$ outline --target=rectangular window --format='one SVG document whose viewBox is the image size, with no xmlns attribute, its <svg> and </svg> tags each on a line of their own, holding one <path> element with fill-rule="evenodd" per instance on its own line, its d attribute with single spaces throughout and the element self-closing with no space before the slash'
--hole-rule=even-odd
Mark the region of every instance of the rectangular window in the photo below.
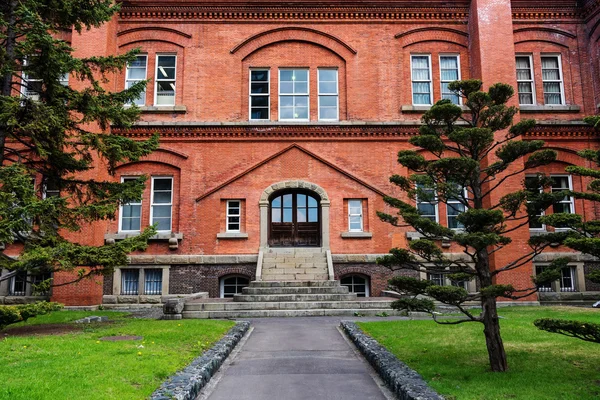
<svg viewBox="0 0 600 400">
<path fill-rule="evenodd" d="M 52 197 L 60 197 L 60 191 L 58 187 L 55 182 L 50 180 L 45 177 L 43 178 L 42 191 L 42 198 L 44 199 Z"/>
<path fill-rule="evenodd" d="M 572 191 L 572 186 L 571 177 L 567 175 L 568 176 L 551 176 L 552 182 L 551 192 Z M 564 195 L 566 196 L 558 203 L 553 205 L 553 213 L 574 213 L 574 198 L 568 195 Z"/>
<path fill-rule="evenodd" d="M 516 66 L 518 90 L 519 104 L 524 105 L 531 105 L 535 104 L 534 79 L 532 57 L 529 55 L 516 56 Z"/>
<path fill-rule="evenodd" d="M 348 214 L 349 232 L 363 232 L 363 217 L 362 200 L 356 199 L 348 200 Z"/>
<path fill-rule="evenodd" d="M 250 97 L 249 101 L 250 105 L 250 120 L 270 120 L 270 70 L 250 70 Z"/>
<path fill-rule="evenodd" d="M 562 78 L 561 61 L 561 57 L 557 55 L 555 56 L 541 56 L 542 66 L 542 73 L 544 100 L 546 105 L 560 105 L 564 104 L 563 82 Z"/>
<path fill-rule="evenodd" d="M 139 295 L 138 289 L 139 281 L 139 269 L 121 269 L 121 276 L 122 280 L 121 285 L 121 295 Z"/>
<path fill-rule="evenodd" d="M 163 269 L 144 269 L 144 293 L 147 295 L 162 295 L 162 277 Z"/>
<path fill-rule="evenodd" d="M 281 69 L 279 72 L 279 120 L 300 120 L 309 121 L 309 71 L 306 69 Z"/>
<path fill-rule="evenodd" d="M 34 101 L 39 101 L 40 95 L 42 88 L 42 80 L 36 77 L 34 74 L 23 71 L 22 74 L 22 82 L 21 93 L 22 97 L 26 97 Z M 23 62 L 23 67 L 27 67 L 28 63 L 27 58 Z"/>
<path fill-rule="evenodd" d="M 560 292 L 576 292 L 575 283 L 575 267 L 569 267 L 562 269 L 561 273 L 560 286 Z"/>
<path fill-rule="evenodd" d="M 241 228 L 241 200 L 227 200 L 227 232 L 240 232 Z"/>
<path fill-rule="evenodd" d="M 416 202 L 419 213 L 422 217 L 427 218 L 435 222 L 439 221 L 438 220 L 438 210 L 436 194 L 435 190 L 431 187 L 427 187 L 422 184 L 417 184 L 417 192 Z"/>
<path fill-rule="evenodd" d="M 465 211 L 465 205 L 463 202 L 467 197 L 466 190 L 458 185 L 454 185 L 455 187 L 456 197 L 449 197 L 447 200 L 447 210 L 448 228 L 453 229 L 464 229 L 464 225 L 460 223 L 457 219 L 458 215 L 459 215 Z M 462 197 L 459 195 L 462 194 Z"/>
<path fill-rule="evenodd" d="M 172 224 L 172 195 L 173 179 L 169 177 L 153 177 L 152 182 L 151 218 L 151 224 L 157 224 L 157 230 L 161 232 L 170 232 Z"/>
<path fill-rule="evenodd" d="M 529 225 L 529 229 L 534 230 L 541 230 L 545 229 L 544 225 L 538 219 L 544 215 L 544 210 L 537 210 L 535 217 L 530 218 Z M 537 187 L 538 183 L 537 177 L 531 176 L 525 178 L 525 184 L 526 190 L 532 193 L 538 193 L 542 192 L 542 188 Z"/>
<path fill-rule="evenodd" d="M 176 55 L 157 55 L 155 82 L 156 80 L 155 91 L 155 106 L 171 106 L 175 105 L 176 79 Z"/>
<path fill-rule="evenodd" d="M 339 119 L 339 102 L 338 79 L 338 69 L 318 69 L 318 100 L 319 104 L 318 115 L 319 120 L 336 121 Z"/>
<path fill-rule="evenodd" d="M 433 105 L 432 101 L 431 60 L 431 55 L 413 55 L 411 59 L 412 81 L 413 105 Z"/>
<path fill-rule="evenodd" d="M 433 273 L 429 273 L 427 274 L 429 282 L 430 281 L 433 282 L 434 285 L 442 286 L 446 285 L 445 284 L 444 274 Z"/>
<path fill-rule="evenodd" d="M 448 89 L 448 83 L 455 81 L 460 80 L 460 61 L 458 55 L 445 55 L 440 57 L 441 91 L 441 98 L 451 100 L 453 104 L 459 105 L 461 102 L 460 96 Z"/>
<path fill-rule="evenodd" d="M 120 210 L 119 231 L 128 231 L 139 232 L 141 228 L 141 211 L 142 205 L 141 200 L 136 202 L 130 202 L 130 203 L 121 205 Z M 122 183 L 134 181 L 138 179 L 134 177 L 126 177 L 122 178 Z"/>
<path fill-rule="evenodd" d="M 43 290 L 40 288 L 36 288 L 37 285 L 39 285 L 44 282 L 51 278 L 51 273 L 41 273 L 41 274 L 33 276 L 32 277 L 32 295 L 35 296 L 45 296 L 49 295 L 49 291 L 47 290 Z"/>
<path fill-rule="evenodd" d="M 27 272 L 20 272 L 11 278 L 9 291 L 9 295 L 14 296 L 25 296 L 26 294 L 27 276 Z"/>
<path fill-rule="evenodd" d="M 138 55 L 134 61 L 128 63 L 126 71 L 126 82 L 125 87 L 127 89 L 137 83 L 146 79 L 147 75 L 147 55 Z M 134 99 L 133 104 L 140 106 L 145 106 L 146 94 L 145 89 L 135 101 Z"/>
<path fill-rule="evenodd" d="M 553 290 L 551 281 L 547 283 L 537 285 L 538 291 L 543 292 L 552 292 Z M 545 267 L 543 266 L 536 266 L 536 275 L 540 274 L 544 271 Z"/>
</svg>

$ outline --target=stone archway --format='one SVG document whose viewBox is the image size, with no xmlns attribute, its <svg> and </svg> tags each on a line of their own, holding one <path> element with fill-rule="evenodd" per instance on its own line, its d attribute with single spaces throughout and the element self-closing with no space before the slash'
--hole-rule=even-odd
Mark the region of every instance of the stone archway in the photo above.
<svg viewBox="0 0 600 400">
<path fill-rule="evenodd" d="M 302 189 L 314 192 L 319 195 L 320 199 L 321 215 L 321 247 L 327 251 L 330 246 L 329 237 L 330 231 L 329 226 L 330 218 L 329 216 L 330 202 L 327 192 L 319 185 L 301 180 L 288 180 L 272 184 L 263 191 L 259 201 L 260 213 L 260 247 L 263 249 L 268 247 L 269 221 L 269 200 L 272 194 L 278 191 L 289 189 Z"/>
</svg>

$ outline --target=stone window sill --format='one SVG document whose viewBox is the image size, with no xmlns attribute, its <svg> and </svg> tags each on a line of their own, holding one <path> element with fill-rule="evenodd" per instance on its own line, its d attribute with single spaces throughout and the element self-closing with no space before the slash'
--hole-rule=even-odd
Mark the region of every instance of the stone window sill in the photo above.
<svg viewBox="0 0 600 400">
<path fill-rule="evenodd" d="M 540 106 L 536 105 L 520 105 L 519 108 L 521 113 L 577 113 L 581 110 L 580 106 L 574 105 L 544 105 Z"/>
<path fill-rule="evenodd" d="M 423 113 L 430 110 L 432 106 L 430 105 L 403 105 L 400 110 L 404 113 Z M 459 105 L 459 107 L 465 112 L 470 110 L 467 107 L 463 105 Z"/>
<path fill-rule="evenodd" d="M 187 109 L 185 105 L 176 105 L 174 106 L 143 106 L 139 107 L 142 113 L 186 113 Z"/>
<path fill-rule="evenodd" d="M 223 232 L 217 234 L 217 239 L 248 239 L 248 237 L 249 237 L 247 233 L 233 232 Z"/>
<path fill-rule="evenodd" d="M 373 234 L 370 232 L 342 232 L 341 235 L 342 238 L 355 238 L 368 239 L 372 238 Z"/>
<path fill-rule="evenodd" d="M 164 232 L 162 233 L 158 233 L 150 238 L 149 241 L 168 241 L 170 250 L 174 250 L 177 249 L 180 240 L 183 240 L 183 233 L 172 233 Z M 104 234 L 105 244 L 112 244 L 118 240 L 122 240 L 140 235 L 136 231 L 131 233 L 124 233 Z"/>
</svg>

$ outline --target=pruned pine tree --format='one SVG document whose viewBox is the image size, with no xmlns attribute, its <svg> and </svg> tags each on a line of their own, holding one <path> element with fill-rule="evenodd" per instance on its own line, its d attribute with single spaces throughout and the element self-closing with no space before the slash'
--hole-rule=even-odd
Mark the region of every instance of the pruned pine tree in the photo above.
<svg viewBox="0 0 600 400">
<path fill-rule="evenodd" d="M 378 212 L 380 219 L 395 226 L 412 227 L 421 237 L 409 242 L 408 248 L 393 248 L 388 255 L 379 259 L 378 263 L 393 269 L 407 268 L 427 274 L 440 274 L 455 283 L 451 286 L 438 285 L 430 281 L 406 277 L 393 278 L 390 283 L 395 290 L 410 295 L 395 302 L 393 308 L 430 313 L 439 324 L 453 324 L 475 322 L 483 324 L 490 365 L 493 371 L 507 371 L 507 361 L 501 336 L 497 306 L 497 297 L 516 300 L 530 295 L 537 290 L 535 283 L 522 287 L 496 283 L 498 276 L 531 264 L 532 259 L 549 245 L 564 238 L 561 232 L 533 238 L 529 243 L 530 251 L 519 255 L 505 265 L 491 265 L 492 255 L 510 245 L 512 232 L 525 226 L 538 214 L 537 210 L 546 208 L 555 203 L 560 195 L 524 189 L 499 198 L 498 192 L 505 192 L 504 183 L 527 170 L 552 163 L 558 157 L 555 151 L 544 148 L 544 141 L 524 141 L 519 138 L 536 124 L 534 120 L 524 120 L 513 125 L 513 118 L 519 109 L 506 105 L 515 92 L 510 85 L 496 84 L 490 87 L 488 92 L 482 91 L 482 82 L 477 80 L 451 82 L 448 88 L 462 97 L 467 113 L 448 100 L 441 100 L 423 115 L 419 134 L 411 138 L 410 142 L 417 149 L 399 151 L 398 163 L 412 171 L 410 176 L 393 175 L 389 180 L 409 196 L 410 202 L 391 197 L 385 197 L 385 203 L 398 211 L 396 215 Z M 455 226 L 447 227 L 440 224 L 425 211 L 427 206 L 446 204 Z M 458 320 L 437 320 L 435 312 L 434 300 L 457 308 L 465 317 Z M 441 249 L 442 240 L 462 249 L 464 254 L 461 259 L 451 258 Z M 463 305 L 468 302 L 478 302 L 482 309 L 481 314 L 474 314 Z M 478 291 L 470 294 L 464 287 L 465 281 L 477 281 Z M 546 272 L 558 270 L 564 266 L 566 261 L 561 259 L 556 261 Z M 549 181 L 540 175 L 536 186 L 547 186 Z M 545 274 L 537 283 L 545 282 Z"/>
<path fill-rule="evenodd" d="M 127 106 L 144 91 L 145 81 L 120 92 L 110 92 L 105 89 L 109 77 L 135 59 L 135 50 L 119 56 L 80 58 L 73 57 L 74 49 L 59 36 L 60 32 L 96 28 L 112 18 L 119 6 L 112 0 L 5 0 L 0 3 L 0 242 L 5 246 L 21 242 L 19 257 L 11 257 L 0 250 L 0 269 L 10 270 L 0 280 L 5 280 L 20 272 L 41 276 L 58 271 L 77 271 L 75 281 L 91 274 L 110 271 L 115 266 L 125 264 L 128 252 L 145 248 L 148 239 L 154 232 L 153 228 L 147 229 L 139 236 L 110 245 L 90 246 L 68 238 L 77 238 L 81 228 L 97 221 L 112 219 L 119 205 L 141 199 L 145 178 L 126 183 L 116 183 L 108 178 L 120 163 L 138 160 L 158 147 L 158 137 L 145 141 L 135 141 L 108 133 L 110 126 L 128 127 L 138 118 L 139 108 Z M 77 91 L 68 83 L 68 79 L 83 88 Z"/>
</svg>

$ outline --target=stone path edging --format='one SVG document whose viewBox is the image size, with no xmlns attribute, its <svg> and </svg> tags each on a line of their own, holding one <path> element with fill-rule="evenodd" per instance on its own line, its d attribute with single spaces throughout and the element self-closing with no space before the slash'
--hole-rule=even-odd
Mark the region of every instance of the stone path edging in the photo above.
<svg viewBox="0 0 600 400">
<path fill-rule="evenodd" d="M 354 322 L 346 321 L 342 321 L 341 326 L 343 330 L 392 391 L 397 395 L 400 400 L 444 400 L 444 398 L 429 387 L 420 375 L 398 359 L 375 340 L 364 333 Z"/>
<path fill-rule="evenodd" d="M 149 398 L 151 400 L 192 400 L 196 398 L 203 387 L 207 384 L 248 330 L 250 326 L 249 322 L 244 321 L 238 323 L 220 340 L 210 349 L 197 358 L 183 370 L 178 372 L 161 385 Z"/>
</svg>

